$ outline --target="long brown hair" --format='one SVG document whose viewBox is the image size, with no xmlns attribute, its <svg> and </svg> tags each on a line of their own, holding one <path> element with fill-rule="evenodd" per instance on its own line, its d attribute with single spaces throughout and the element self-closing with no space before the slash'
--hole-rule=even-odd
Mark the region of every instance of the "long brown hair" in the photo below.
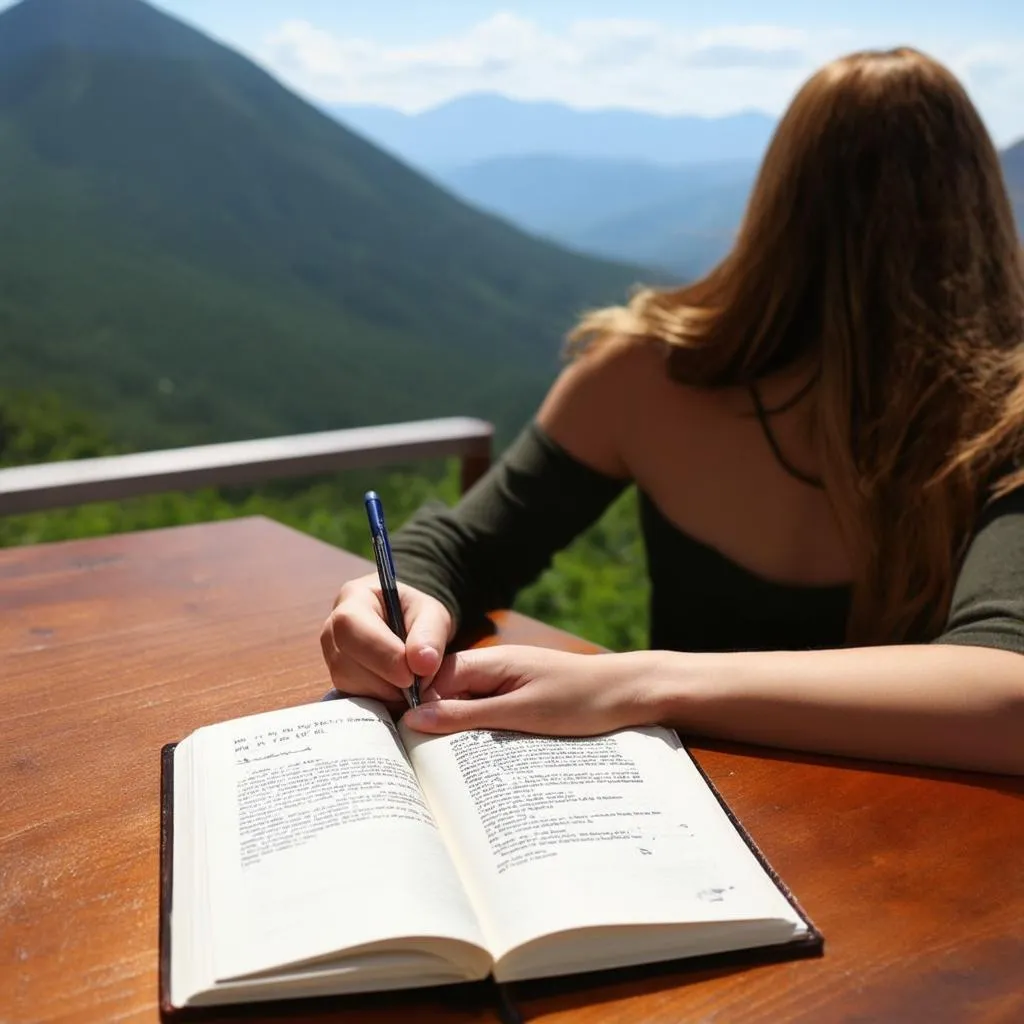
<svg viewBox="0 0 1024 1024">
<path fill-rule="evenodd" d="M 1024 262 L 997 152 L 967 93 L 947 69 L 914 49 L 848 55 L 824 67 L 803 86 L 775 130 L 732 251 L 702 280 L 671 290 L 641 289 L 626 306 L 590 312 L 569 336 L 572 351 L 621 334 L 668 343 L 668 373 L 680 382 L 705 387 L 750 386 L 771 372 L 805 363 L 817 379 L 812 422 L 825 485 L 855 565 L 848 636 L 855 643 L 915 641 L 938 635 L 948 611 L 955 572 L 983 503 L 1023 482 L 1019 459 L 1024 453 Z"/>
</svg>

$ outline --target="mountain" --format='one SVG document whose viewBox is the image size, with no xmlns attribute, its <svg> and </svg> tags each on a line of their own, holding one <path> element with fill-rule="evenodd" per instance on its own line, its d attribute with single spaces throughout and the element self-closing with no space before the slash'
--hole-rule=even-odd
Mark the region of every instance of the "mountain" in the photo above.
<svg viewBox="0 0 1024 1024">
<path fill-rule="evenodd" d="M 1024 138 L 1002 152 L 1002 162 L 1005 180 L 1016 210 L 1018 223 L 1024 236 Z"/>
<path fill-rule="evenodd" d="M 190 61 L 243 61 L 204 35 L 136 0 L 35 0 L 16 4 L 3 13 L 3 28 L 0 32 L 0 67 L 21 57 L 41 55 L 56 48 L 91 53 L 105 53 Z"/>
<path fill-rule="evenodd" d="M 554 102 L 527 102 L 487 93 L 466 95 L 414 115 L 378 106 L 333 106 L 329 111 L 343 123 L 418 168 L 436 173 L 495 158 L 544 155 L 671 164 L 686 162 L 760 160 L 774 127 L 774 118 L 760 112 L 746 112 L 719 118 L 691 116 L 667 116 L 621 109 L 579 110 Z"/>
<path fill-rule="evenodd" d="M 523 228 L 581 252 L 638 263 L 678 277 L 691 278 L 706 272 L 727 253 L 742 218 L 759 165 L 752 161 L 711 162 L 668 166 L 637 161 L 586 159 L 553 156 L 527 156 L 490 159 L 438 175 L 438 179 L 471 204 L 500 215 Z M 1003 165 L 1021 229 L 1024 234 L 1024 140 L 1002 154 Z"/>
<path fill-rule="evenodd" d="M 53 388 L 102 417 L 117 439 L 139 445 L 192 442 L 456 413 L 485 415 L 507 425 L 525 419 L 555 370 L 560 337 L 581 308 L 622 298 L 641 271 L 568 253 L 475 210 L 301 100 L 248 60 L 138 0 L 25 0 L 0 15 L 0 371 L 8 388 Z"/>
<path fill-rule="evenodd" d="M 707 192 L 736 179 L 750 185 L 758 165 L 752 161 L 721 161 L 667 166 L 643 161 L 536 155 L 486 160 L 437 175 L 437 179 L 469 203 L 500 215 L 531 231 L 561 237 L 571 237 L 574 232 L 587 231 L 595 225 L 686 194 Z"/>
<path fill-rule="evenodd" d="M 495 213 L 528 230 L 581 251 L 630 260 L 688 277 L 703 273 L 726 252 L 742 215 L 758 166 L 754 161 L 728 161 L 668 166 L 634 161 L 585 159 L 551 156 L 495 158 L 437 176 L 440 180 L 469 203 Z"/>
<path fill-rule="evenodd" d="M 725 256 L 731 246 L 743 216 L 755 175 L 755 168 L 746 172 L 723 175 L 720 181 L 699 186 L 685 186 L 657 200 L 610 216 L 600 216 L 581 229 L 549 236 L 579 251 L 636 261 L 669 274 L 687 279 L 703 275 Z"/>
</svg>

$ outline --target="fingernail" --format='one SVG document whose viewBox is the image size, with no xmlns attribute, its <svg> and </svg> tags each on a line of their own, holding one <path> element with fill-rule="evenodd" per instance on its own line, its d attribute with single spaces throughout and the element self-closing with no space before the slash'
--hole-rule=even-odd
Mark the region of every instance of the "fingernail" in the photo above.
<svg viewBox="0 0 1024 1024">
<path fill-rule="evenodd" d="M 440 654 L 434 646 L 430 645 L 424 645 L 419 648 L 419 653 L 421 657 L 425 658 L 429 657 L 432 662 L 436 662 L 440 660 Z"/>
<path fill-rule="evenodd" d="M 414 728 L 428 725 L 436 721 L 437 715 L 437 708 L 429 704 L 421 704 L 421 705 L 408 711 L 405 716 L 406 724 Z"/>
</svg>

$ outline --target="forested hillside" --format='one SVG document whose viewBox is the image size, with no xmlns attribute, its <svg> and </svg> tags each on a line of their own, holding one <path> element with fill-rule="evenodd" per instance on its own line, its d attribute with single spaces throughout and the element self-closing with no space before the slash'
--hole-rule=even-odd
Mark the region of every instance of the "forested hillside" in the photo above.
<svg viewBox="0 0 1024 1024">
<path fill-rule="evenodd" d="M 561 336 L 583 307 L 621 298 L 640 271 L 571 254 L 479 213 L 309 105 L 249 61 L 138 0 L 24 0 L 0 14 L 0 369 L 8 386 L 54 390 L 96 414 L 111 434 L 137 447 L 233 438 L 452 414 L 484 414 L 511 430 L 527 416 L 554 373 Z"/>
</svg>

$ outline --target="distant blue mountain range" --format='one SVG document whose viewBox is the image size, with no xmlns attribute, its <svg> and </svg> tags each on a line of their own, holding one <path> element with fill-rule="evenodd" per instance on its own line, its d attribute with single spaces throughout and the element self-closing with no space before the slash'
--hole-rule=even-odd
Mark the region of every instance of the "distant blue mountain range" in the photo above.
<svg viewBox="0 0 1024 1024">
<path fill-rule="evenodd" d="M 414 116 L 381 107 L 334 108 L 335 116 L 428 175 L 474 206 L 495 213 L 521 228 L 584 253 L 625 260 L 688 278 L 702 274 L 723 257 L 732 242 L 775 122 L 765 114 L 747 113 L 720 118 L 666 117 L 623 110 L 581 111 L 553 103 L 520 102 L 496 95 L 468 95 Z M 1020 222 L 1024 224 L 1024 142 L 1003 153 L 1004 169 Z"/>
<path fill-rule="evenodd" d="M 719 118 L 664 116 L 628 110 L 579 110 L 554 102 L 523 102 L 492 94 L 471 94 L 415 115 L 375 106 L 336 106 L 329 111 L 346 125 L 438 181 L 461 198 L 520 227 L 579 251 L 625 258 L 674 274 L 697 275 L 720 258 L 729 246 L 759 162 L 774 128 L 774 118 L 756 111 Z"/>
<path fill-rule="evenodd" d="M 543 237 L 586 253 L 610 254 L 685 277 L 697 276 L 726 254 L 739 223 L 759 164 L 752 160 L 719 161 L 667 166 L 636 161 L 589 159 L 561 156 L 527 156 L 492 159 L 436 175 L 437 179 L 466 201 Z"/>
<path fill-rule="evenodd" d="M 553 154 L 583 158 L 641 161 L 669 165 L 687 162 L 759 160 L 774 127 L 774 118 L 759 112 L 746 112 L 719 118 L 659 115 L 622 109 L 578 110 L 559 103 L 518 101 L 494 94 L 479 93 L 464 96 L 412 116 L 380 106 L 334 106 L 329 111 L 349 127 L 422 170 L 445 173 L 472 163 L 503 157 Z"/>
<path fill-rule="evenodd" d="M 1016 208 L 1018 222 L 1024 235 L 1024 139 L 1003 151 L 1002 160 L 1004 175 Z"/>
</svg>

